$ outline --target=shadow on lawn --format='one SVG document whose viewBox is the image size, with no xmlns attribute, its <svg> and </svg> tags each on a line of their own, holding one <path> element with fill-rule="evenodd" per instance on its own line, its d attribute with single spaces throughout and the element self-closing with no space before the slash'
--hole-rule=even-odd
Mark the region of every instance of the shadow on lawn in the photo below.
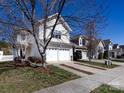
<svg viewBox="0 0 124 93">
<path fill-rule="evenodd" d="M 4 67 L 6 68 L 0 68 L 0 73 L 1 75 L 4 71 L 5 72 L 15 69 L 15 67 L 8 67 L 10 68 Z"/>
</svg>

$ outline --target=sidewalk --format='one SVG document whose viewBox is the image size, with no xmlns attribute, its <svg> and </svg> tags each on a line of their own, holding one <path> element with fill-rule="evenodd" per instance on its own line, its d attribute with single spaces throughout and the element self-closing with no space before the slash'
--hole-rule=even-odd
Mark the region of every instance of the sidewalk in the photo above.
<svg viewBox="0 0 124 93">
<path fill-rule="evenodd" d="M 34 92 L 35 93 L 88 93 L 98 87 L 103 84 L 108 84 L 115 87 L 122 89 L 124 89 L 124 66 L 121 66 L 119 67 L 105 71 L 101 73 L 97 73 L 93 75 L 88 75 L 79 79 L 67 82 L 64 83 L 59 85 L 48 88 L 38 91 Z"/>
<path fill-rule="evenodd" d="M 124 63 L 122 62 L 120 62 L 112 61 L 112 63 L 117 65 L 124 66 Z M 92 59 L 92 61 L 97 62 L 105 63 L 103 62 L 105 62 L 105 58 L 104 60 Z"/>
<path fill-rule="evenodd" d="M 91 80 L 88 78 L 82 78 L 75 80 L 64 83 L 56 86 L 41 90 L 42 91 L 33 92 L 36 93 L 88 93 L 102 84 L 102 83 L 92 80 Z"/>
</svg>

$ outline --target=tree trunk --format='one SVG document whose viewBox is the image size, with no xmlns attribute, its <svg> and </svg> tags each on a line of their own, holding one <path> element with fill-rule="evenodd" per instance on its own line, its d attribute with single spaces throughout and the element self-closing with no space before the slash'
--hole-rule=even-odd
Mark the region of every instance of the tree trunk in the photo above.
<svg viewBox="0 0 124 93">
<path fill-rule="evenodd" d="M 47 67 L 46 63 L 47 65 L 46 60 L 46 53 L 45 53 L 41 55 L 42 59 L 42 65 L 44 68 L 48 68 Z"/>
<path fill-rule="evenodd" d="M 89 57 L 89 62 L 91 62 L 91 57 Z"/>
<path fill-rule="evenodd" d="M 43 49 L 41 52 L 40 47 L 40 45 L 39 47 L 38 41 L 35 35 L 34 36 L 34 37 L 37 47 L 39 53 L 42 59 L 42 63 L 41 61 L 42 67 L 47 68 L 46 61 L 46 52 L 45 54 L 46 50 L 47 49 Z M 43 51 L 43 52 L 42 53 L 42 51 Z"/>
<path fill-rule="evenodd" d="M 89 53 L 89 62 L 91 62 L 91 60 L 92 52 L 90 48 Z"/>
</svg>

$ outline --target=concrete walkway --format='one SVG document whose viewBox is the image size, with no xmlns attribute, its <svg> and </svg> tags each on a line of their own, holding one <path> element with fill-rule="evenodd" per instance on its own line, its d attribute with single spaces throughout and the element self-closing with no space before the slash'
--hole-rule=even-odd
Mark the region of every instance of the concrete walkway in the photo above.
<svg viewBox="0 0 124 93">
<path fill-rule="evenodd" d="M 88 93 L 98 87 L 103 84 L 108 84 L 110 85 L 124 90 L 124 66 L 121 66 L 113 69 L 111 69 L 104 71 L 101 72 L 103 73 L 97 73 L 93 75 L 86 75 L 81 78 L 67 82 L 64 83 L 59 85 L 48 88 L 38 91 L 34 92 L 35 93 Z"/>
</svg>

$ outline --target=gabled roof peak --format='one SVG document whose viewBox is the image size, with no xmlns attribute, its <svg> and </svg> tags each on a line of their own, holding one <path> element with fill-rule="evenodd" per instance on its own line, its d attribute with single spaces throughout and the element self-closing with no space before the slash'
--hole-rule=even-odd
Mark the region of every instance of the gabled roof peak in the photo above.
<svg viewBox="0 0 124 93">
<path fill-rule="evenodd" d="M 61 22 L 61 23 L 68 31 L 72 31 L 72 30 L 68 24 L 60 14 L 59 22 Z M 48 16 L 48 21 L 49 21 L 57 17 L 58 13 L 55 13 L 55 14 Z M 39 19 L 38 23 L 42 23 L 44 19 L 40 20 Z"/>
</svg>

